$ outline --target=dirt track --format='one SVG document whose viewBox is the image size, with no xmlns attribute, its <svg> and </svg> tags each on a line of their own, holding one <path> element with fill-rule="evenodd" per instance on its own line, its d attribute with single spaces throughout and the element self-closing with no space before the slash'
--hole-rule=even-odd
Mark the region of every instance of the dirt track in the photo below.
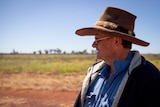
<svg viewBox="0 0 160 107">
<path fill-rule="evenodd" d="M 81 83 L 84 77 L 84 75 L 82 74 L 56 75 L 48 74 L 30 74 L 26 73 L 20 74 L 6 74 L 0 73 L 0 107 L 72 107 L 78 93 L 81 86 Z"/>
</svg>

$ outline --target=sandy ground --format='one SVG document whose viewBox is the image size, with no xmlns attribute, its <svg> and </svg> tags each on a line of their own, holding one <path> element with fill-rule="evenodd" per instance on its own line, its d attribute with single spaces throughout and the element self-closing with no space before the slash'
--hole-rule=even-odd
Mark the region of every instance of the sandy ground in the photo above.
<svg viewBox="0 0 160 107">
<path fill-rule="evenodd" d="M 85 75 L 83 74 L 65 74 L 65 75 L 46 73 L 45 74 L 39 73 L 35 74 L 31 73 L 17 73 L 12 74 L 0 73 L 0 107 L 72 107 L 81 86 L 82 81 Z"/>
</svg>

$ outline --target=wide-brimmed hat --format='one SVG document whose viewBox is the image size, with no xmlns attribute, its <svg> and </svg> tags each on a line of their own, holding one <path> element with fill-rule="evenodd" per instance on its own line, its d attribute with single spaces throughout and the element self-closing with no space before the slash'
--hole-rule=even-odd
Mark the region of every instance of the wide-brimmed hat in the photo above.
<svg viewBox="0 0 160 107">
<path fill-rule="evenodd" d="M 99 32 L 101 32 L 111 35 L 109 36 L 114 36 L 119 37 L 123 39 L 131 42 L 138 45 L 144 46 L 148 46 L 150 44 L 147 42 L 142 40 L 135 37 L 134 30 L 134 25 L 136 17 L 136 16 L 129 12 L 125 11 L 125 10 L 113 7 L 107 7 L 99 19 L 94 26 L 90 27 L 83 28 L 76 30 L 75 34 L 82 36 L 91 36 L 95 35 Z"/>
</svg>

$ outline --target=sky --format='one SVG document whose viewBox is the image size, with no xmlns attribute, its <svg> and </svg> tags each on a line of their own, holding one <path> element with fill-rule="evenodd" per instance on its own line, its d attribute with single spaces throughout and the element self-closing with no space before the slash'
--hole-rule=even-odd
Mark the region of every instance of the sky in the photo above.
<svg viewBox="0 0 160 107">
<path fill-rule="evenodd" d="M 93 26 L 107 6 L 112 6 L 124 9 L 138 16 L 135 22 L 135 27 L 134 31 L 137 38 L 150 42 L 150 45 L 147 47 L 142 47 L 137 45 L 133 45 L 132 50 L 137 50 L 141 53 L 160 53 L 160 23 L 159 19 L 160 19 L 159 9 L 160 1 L 158 0 L 146 0 L 148 1 L 140 0 L 0 0 L 0 53 L 9 53 L 14 50 L 20 53 L 33 53 L 34 51 L 56 49 L 58 48 L 66 52 L 88 50 L 86 51 L 90 52 L 95 49 L 92 48 L 92 44 L 94 40 L 94 36 L 89 36 L 91 37 L 86 36 L 82 37 L 76 35 L 75 31 L 80 28 Z"/>
</svg>

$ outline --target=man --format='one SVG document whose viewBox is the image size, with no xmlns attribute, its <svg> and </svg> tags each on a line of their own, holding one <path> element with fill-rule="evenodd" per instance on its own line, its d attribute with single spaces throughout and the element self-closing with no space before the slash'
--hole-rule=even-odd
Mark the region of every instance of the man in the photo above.
<svg viewBox="0 0 160 107">
<path fill-rule="evenodd" d="M 95 35 L 95 40 L 92 45 L 97 51 L 97 59 L 101 59 L 91 66 L 88 70 L 88 72 L 83 82 L 81 90 L 78 96 L 74 105 L 76 107 L 160 107 L 160 74 L 159 70 L 142 56 L 140 54 L 138 51 L 131 51 L 132 43 L 138 45 L 143 46 L 147 46 L 150 44 L 147 42 L 139 39 L 135 37 L 134 30 L 134 24 L 136 16 L 124 10 L 118 8 L 112 7 L 107 7 L 102 15 L 98 21 L 97 21 L 95 26 L 91 27 L 78 29 L 75 33 L 81 36 L 90 35 Z"/>
</svg>

